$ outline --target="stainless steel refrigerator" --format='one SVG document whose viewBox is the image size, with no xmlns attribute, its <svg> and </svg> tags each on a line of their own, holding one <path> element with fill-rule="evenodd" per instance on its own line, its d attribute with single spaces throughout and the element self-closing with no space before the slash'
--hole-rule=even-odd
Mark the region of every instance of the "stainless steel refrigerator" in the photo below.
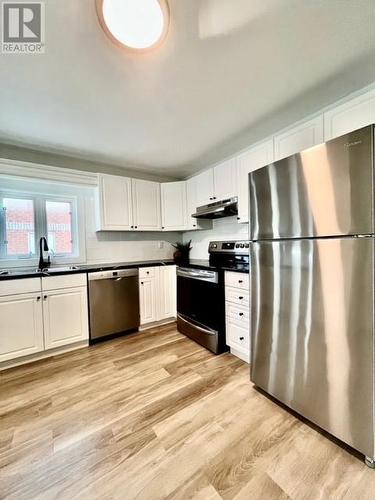
<svg viewBox="0 0 375 500">
<path fill-rule="evenodd" d="M 251 324 L 252 346 L 251 379 L 256 385 L 317 425 L 365 455 L 367 465 L 374 467 L 374 237 L 374 126 L 369 126 L 269 165 L 249 175 L 250 205 L 251 273 Z"/>
</svg>

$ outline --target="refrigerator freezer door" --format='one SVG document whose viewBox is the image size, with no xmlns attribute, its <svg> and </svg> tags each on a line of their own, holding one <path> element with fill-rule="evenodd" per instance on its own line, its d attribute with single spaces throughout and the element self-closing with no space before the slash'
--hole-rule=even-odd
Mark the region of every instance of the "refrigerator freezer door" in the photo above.
<svg viewBox="0 0 375 500">
<path fill-rule="evenodd" d="M 373 125 L 364 128 L 274 163 L 251 173 L 249 178 L 250 200 L 250 217 L 251 239 L 255 240 L 362 234 L 374 234 L 373 209 L 373 154 L 372 147 Z"/>
<path fill-rule="evenodd" d="M 374 457 L 373 404 L 373 320 L 374 238 L 337 238 L 333 239 L 295 240 L 252 243 L 252 360 L 251 379 L 258 386 L 285 404 L 333 435 L 370 457 Z"/>
</svg>

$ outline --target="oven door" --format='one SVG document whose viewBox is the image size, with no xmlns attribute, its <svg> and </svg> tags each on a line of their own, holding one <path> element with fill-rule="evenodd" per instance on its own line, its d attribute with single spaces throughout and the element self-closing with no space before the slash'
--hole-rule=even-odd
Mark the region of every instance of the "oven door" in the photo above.
<svg viewBox="0 0 375 500">
<path fill-rule="evenodd" d="M 180 332 L 186 335 L 217 354 L 226 350 L 225 339 L 224 287 L 219 278 L 218 272 L 214 271 L 184 268 L 178 268 L 177 273 L 177 296 L 178 328 Z"/>
</svg>

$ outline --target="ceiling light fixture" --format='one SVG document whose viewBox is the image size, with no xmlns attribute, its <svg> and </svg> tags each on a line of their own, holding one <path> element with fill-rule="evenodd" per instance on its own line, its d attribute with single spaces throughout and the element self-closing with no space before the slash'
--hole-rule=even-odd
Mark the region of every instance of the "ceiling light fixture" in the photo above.
<svg viewBox="0 0 375 500">
<path fill-rule="evenodd" d="M 116 44 L 131 50 L 139 52 L 145 51 L 160 45 L 165 38 L 167 34 L 169 26 L 169 10 L 167 0 L 96 0 L 97 11 L 100 23 L 103 29 L 106 33 Z"/>
</svg>

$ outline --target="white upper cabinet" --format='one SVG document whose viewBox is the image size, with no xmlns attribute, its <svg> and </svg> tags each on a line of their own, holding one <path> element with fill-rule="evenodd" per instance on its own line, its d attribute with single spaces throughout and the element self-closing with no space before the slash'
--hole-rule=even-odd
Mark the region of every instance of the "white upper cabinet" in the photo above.
<svg viewBox="0 0 375 500">
<path fill-rule="evenodd" d="M 127 231 L 132 229 L 133 221 L 132 205 L 131 186 L 131 179 L 118 176 L 99 174 L 98 203 L 98 211 L 99 215 L 98 230 L 117 231 Z"/>
<path fill-rule="evenodd" d="M 191 216 L 195 213 L 198 206 L 197 201 L 197 180 L 198 176 L 196 176 L 191 178 L 186 181 L 187 205 L 187 220 L 186 229 L 191 230 L 196 230 L 198 225 L 198 220 Z"/>
<path fill-rule="evenodd" d="M 186 182 L 183 181 L 179 182 L 161 183 L 161 195 L 162 217 L 162 229 L 167 231 L 176 230 L 185 230 L 187 226 L 187 209 L 186 186 Z"/>
<path fill-rule="evenodd" d="M 248 175 L 249 173 L 273 162 L 274 160 L 273 140 L 271 139 L 255 146 L 246 152 L 237 157 L 238 192 L 238 219 L 240 223 L 245 223 L 249 222 L 248 206 L 249 204 L 249 192 Z"/>
<path fill-rule="evenodd" d="M 213 168 L 214 188 L 214 200 L 218 201 L 237 196 L 237 187 L 236 164 L 236 159 L 234 158 L 221 163 Z"/>
<path fill-rule="evenodd" d="M 216 201 L 220 201 L 237 195 L 236 159 L 233 158 L 201 173 L 194 177 L 196 184 L 196 202 L 197 206 L 205 205 Z"/>
<path fill-rule="evenodd" d="M 191 216 L 195 213 L 198 206 L 197 197 L 198 176 L 196 176 L 191 178 L 186 181 L 187 206 L 186 223 L 186 230 L 211 229 L 212 227 L 212 220 L 197 219 Z"/>
<path fill-rule="evenodd" d="M 375 89 L 372 89 L 364 94 L 341 104 L 326 112 L 324 114 L 325 140 L 327 141 L 368 125 L 375 123 Z"/>
<path fill-rule="evenodd" d="M 214 198 L 214 182 L 213 169 L 211 168 L 201 173 L 195 177 L 196 181 L 196 200 L 197 206 L 200 206 L 208 204 L 212 202 Z"/>
<path fill-rule="evenodd" d="M 323 123 L 323 115 L 319 115 L 319 116 L 304 122 L 284 132 L 274 136 L 274 145 L 275 161 L 289 156 L 324 142 Z"/>
<path fill-rule="evenodd" d="M 140 231 L 160 231 L 161 229 L 160 189 L 160 184 L 156 182 L 142 180 L 136 179 L 132 179 L 133 210 L 134 222 L 134 229 Z"/>
</svg>

